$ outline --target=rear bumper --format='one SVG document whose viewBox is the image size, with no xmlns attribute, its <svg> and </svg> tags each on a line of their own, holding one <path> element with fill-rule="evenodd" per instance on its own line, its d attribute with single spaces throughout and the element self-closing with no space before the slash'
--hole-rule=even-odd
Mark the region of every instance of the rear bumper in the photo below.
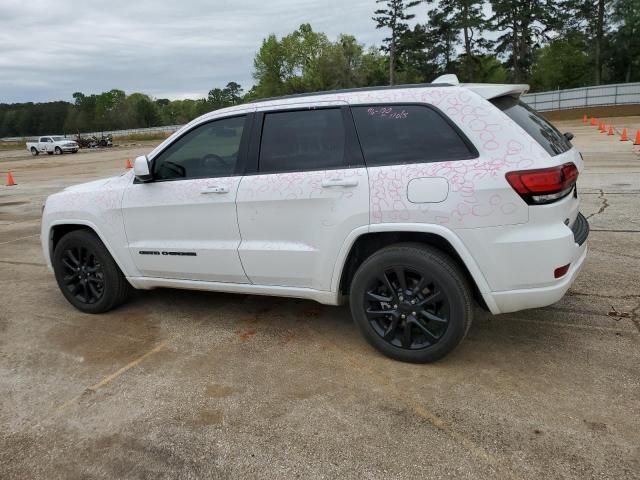
<svg viewBox="0 0 640 480">
<path fill-rule="evenodd" d="M 518 225 L 472 229 L 458 232 L 463 241 L 472 254 L 487 281 L 489 288 L 481 293 L 488 308 L 493 314 L 506 313 L 526 309 L 543 307 L 554 303 L 561 299 L 575 279 L 581 268 L 587 253 L 586 241 L 589 233 L 589 227 L 586 218 L 575 210 L 571 215 L 573 222 L 560 222 L 557 215 L 545 214 L 545 210 L 538 210 L 536 221 Z M 555 278 L 555 269 L 569 265 L 568 271 L 559 278 Z"/>
<path fill-rule="evenodd" d="M 572 284 L 581 269 L 587 254 L 587 247 L 583 244 L 582 253 L 580 256 L 571 266 L 567 274 L 559 280 L 557 284 L 550 286 L 538 288 L 524 289 L 496 292 L 491 292 L 483 295 L 484 300 L 493 314 L 506 313 L 527 309 L 544 307 L 557 302 L 564 296 Z"/>
</svg>

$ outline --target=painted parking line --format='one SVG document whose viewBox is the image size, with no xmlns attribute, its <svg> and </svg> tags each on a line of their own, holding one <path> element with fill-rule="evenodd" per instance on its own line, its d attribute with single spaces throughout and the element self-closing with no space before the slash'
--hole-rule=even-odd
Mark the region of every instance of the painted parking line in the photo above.
<svg viewBox="0 0 640 480">
<path fill-rule="evenodd" d="M 147 358 L 159 352 L 166 347 L 170 339 L 168 339 L 156 345 L 156 346 L 139 357 L 135 359 L 111 374 L 108 375 L 92 386 L 85 388 L 81 394 L 77 395 L 56 408 L 52 415 L 56 415 L 75 403 L 83 396 L 85 391 L 94 391 L 108 384 L 139 364 Z"/>
<path fill-rule="evenodd" d="M 11 243 L 26 239 L 40 236 L 40 233 L 36 233 L 38 234 L 29 235 L 29 236 L 22 237 L 7 241 L 1 242 L 0 241 L 0 245 L 8 244 Z"/>
</svg>

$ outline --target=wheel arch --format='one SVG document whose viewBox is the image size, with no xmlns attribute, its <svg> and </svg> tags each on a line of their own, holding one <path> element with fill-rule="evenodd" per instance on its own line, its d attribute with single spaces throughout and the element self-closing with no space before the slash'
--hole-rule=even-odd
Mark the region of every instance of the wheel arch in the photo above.
<svg viewBox="0 0 640 480">
<path fill-rule="evenodd" d="M 109 253 L 122 273 L 126 276 L 127 272 L 123 264 L 111 247 L 105 240 L 105 236 L 99 230 L 96 225 L 89 221 L 77 220 L 69 221 L 61 220 L 53 223 L 49 226 L 48 233 L 46 237 L 47 241 L 47 249 L 49 256 L 49 262 L 51 265 L 51 260 L 56 246 L 62 237 L 67 234 L 74 231 L 82 230 L 90 232 L 94 234 L 98 237 Z"/>
<path fill-rule="evenodd" d="M 332 290 L 344 295 L 348 294 L 351 281 L 355 272 L 365 259 L 382 248 L 398 243 L 418 243 L 432 246 L 449 255 L 460 267 L 474 289 L 474 295 L 481 306 L 490 310 L 492 306 L 486 304 L 486 297 L 484 293 L 490 292 L 489 286 L 478 266 L 470 253 L 459 238 L 450 230 L 439 225 L 389 224 L 372 225 L 366 230 L 354 231 L 345 242 L 336 265 L 332 282 Z"/>
</svg>

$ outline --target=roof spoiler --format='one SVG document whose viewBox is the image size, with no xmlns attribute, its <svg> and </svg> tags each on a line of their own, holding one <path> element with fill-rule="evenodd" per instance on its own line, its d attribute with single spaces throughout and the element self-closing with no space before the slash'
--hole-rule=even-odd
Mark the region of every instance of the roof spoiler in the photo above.
<svg viewBox="0 0 640 480">
<path fill-rule="evenodd" d="M 506 96 L 511 96 L 517 98 L 526 93 L 527 93 L 530 87 L 526 84 L 493 84 L 485 83 L 465 83 L 461 84 L 455 74 L 447 74 L 439 77 L 431 83 L 435 83 L 455 85 L 459 85 L 473 91 L 484 98 L 488 100 L 499 97 Z"/>
</svg>

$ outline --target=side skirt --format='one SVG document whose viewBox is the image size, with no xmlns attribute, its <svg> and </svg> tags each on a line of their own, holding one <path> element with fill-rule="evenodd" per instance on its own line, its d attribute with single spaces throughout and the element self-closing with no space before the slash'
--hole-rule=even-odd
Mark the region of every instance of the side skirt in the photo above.
<svg viewBox="0 0 640 480">
<path fill-rule="evenodd" d="M 147 277 L 127 277 L 127 279 L 132 286 L 137 289 L 172 288 L 245 294 L 274 296 L 296 298 L 313 300 L 325 305 L 341 305 L 343 301 L 343 297 L 336 292 L 323 291 L 306 288 L 279 286 L 268 286 L 249 284 L 243 284 L 220 282 L 212 282 L 192 280 L 170 279 Z"/>
</svg>

